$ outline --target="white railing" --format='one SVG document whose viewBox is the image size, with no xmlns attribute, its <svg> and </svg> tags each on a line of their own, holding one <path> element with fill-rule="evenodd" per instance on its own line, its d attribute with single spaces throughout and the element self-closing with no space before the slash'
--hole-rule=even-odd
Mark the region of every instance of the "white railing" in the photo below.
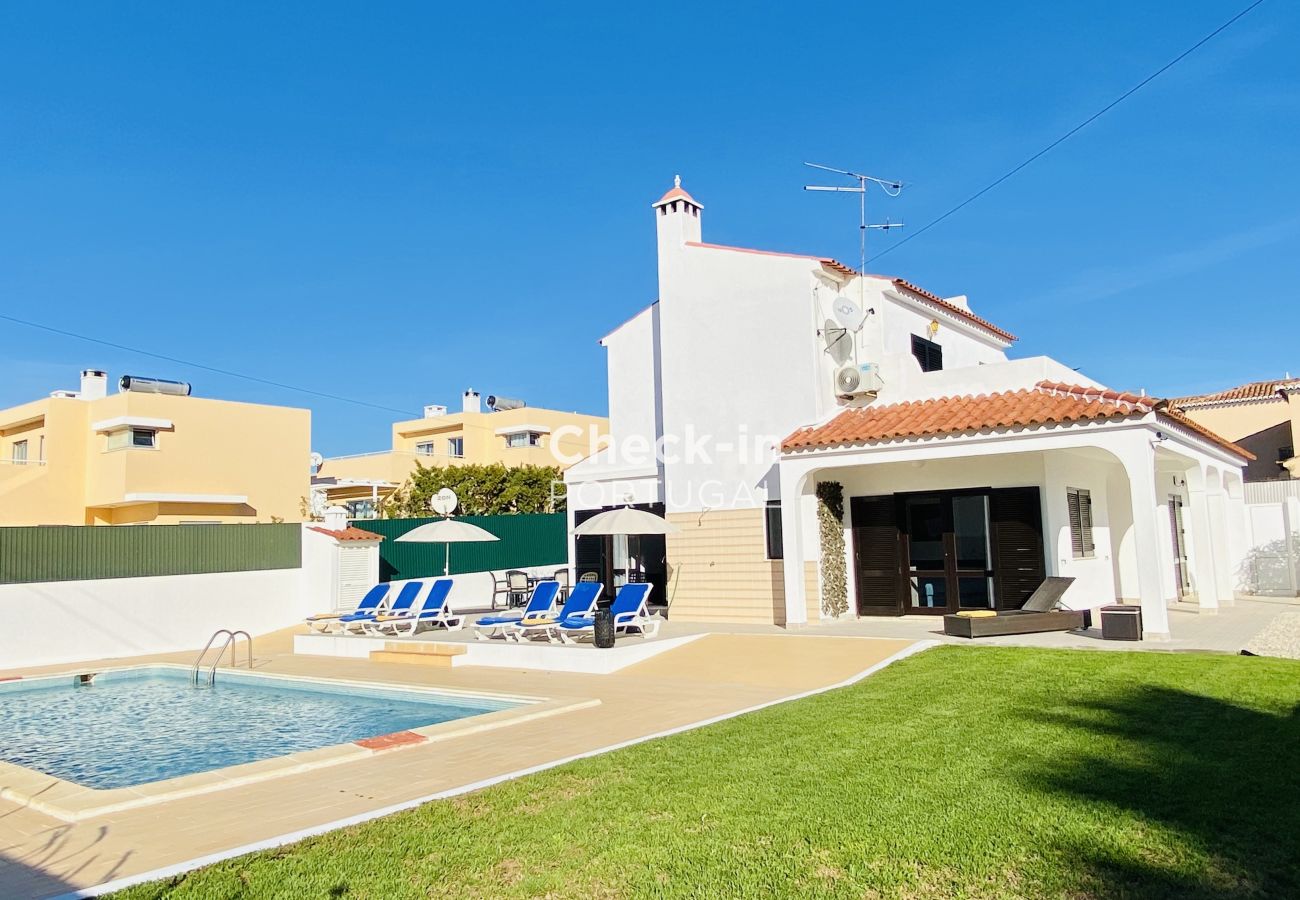
<svg viewBox="0 0 1300 900">
<path fill-rule="evenodd" d="M 1272 481 L 1248 482 L 1244 484 L 1244 497 L 1247 504 L 1283 503 L 1288 498 L 1300 499 L 1300 479 L 1281 479 Z"/>
<path fill-rule="evenodd" d="M 454 459 L 464 459 L 464 454 L 457 454 L 439 453 L 434 450 L 425 451 L 419 450 L 414 451 L 406 450 L 386 450 L 329 457 L 325 458 L 324 462 L 366 458 L 391 455 L 401 455 L 417 457 L 424 457 L 443 456 Z"/>
</svg>

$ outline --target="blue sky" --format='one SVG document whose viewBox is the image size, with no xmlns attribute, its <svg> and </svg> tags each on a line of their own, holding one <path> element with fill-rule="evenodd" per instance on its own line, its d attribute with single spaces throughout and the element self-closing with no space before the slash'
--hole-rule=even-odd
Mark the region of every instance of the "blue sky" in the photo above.
<svg viewBox="0 0 1300 900">
<path fill-rule="evenodd" d="M 873 198 L 874 215 L 923 224 L 1064 132 L 1234 14 L 1246 0 L 1130 3 L 950 3 L 738 4 L 724 11 L 693 4 L 434 5 L 248 4 L 9 4 L 0 15 L 0 311 L 214 366 L 418 413 L 423 403 L 455 404 L 466 385 L 560 408 L 605 411 L 604 353 L 596 339 L 656 296 L 651 204 L 678 173 L 705 208 L 705 240 L 856 259 L 856 208 L 848 198 L 803 193 L 805 159 L 865 170 L 909 183 L 900 199 Z M 1050 354 L 1116 387 L 1173 395 L 1300 371 L 1294 337 L 1300 324 L 1300 64 L 1297 4 L 1270 0 L 1219 38 L 1057 150 L 957 215 L 871 265 L 945 295 L 967 293 L 976 311 L 1022 336 L 1017 355 Z M 395 413 L 320 399 L 0 322 L 0 407 L 73 386 L 82 366 L 192 380 L 201 395 L 312 407 L 316 449 L 337 454 L 382 448 Z M 874 253 L 897 239 L 873 234 Z"/>
</svg>

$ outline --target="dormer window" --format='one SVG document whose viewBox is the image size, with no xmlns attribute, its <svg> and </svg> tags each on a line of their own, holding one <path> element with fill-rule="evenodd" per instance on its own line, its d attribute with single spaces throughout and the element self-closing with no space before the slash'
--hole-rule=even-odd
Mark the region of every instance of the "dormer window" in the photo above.
<svg viewBox="0 0 1300 900">
<path fill-rule="evenodd" d="M 911 335 L 911 342 L 912 354 L 917 360 L 923 372 L 939 371 L 943 369 L 942 348 L 939 344 L 917 335 Z"/>
</svg>

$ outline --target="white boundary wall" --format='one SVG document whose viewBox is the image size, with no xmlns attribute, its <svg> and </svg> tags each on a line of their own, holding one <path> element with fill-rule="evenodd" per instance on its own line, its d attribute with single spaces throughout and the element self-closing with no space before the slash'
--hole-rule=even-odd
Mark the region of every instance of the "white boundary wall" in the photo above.
<svg viewBox="0 0 1300 900">
<path fill-rule="evenodd" d="M 255 571 L 0 585 L 0 669 L 123 657 L 200 648 L 218 628 L 243 629 L 254 636 L 298 623 L 312 610 L 301 569 Z"/>
</svg>

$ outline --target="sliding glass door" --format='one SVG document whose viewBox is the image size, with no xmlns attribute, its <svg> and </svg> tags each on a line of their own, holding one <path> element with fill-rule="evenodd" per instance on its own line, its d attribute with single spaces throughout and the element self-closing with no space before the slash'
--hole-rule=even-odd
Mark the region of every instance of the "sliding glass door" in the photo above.
<svg viewBox="0 0 1300 900">
<path fill-rule="evenodd" d="M 1045 561 L 1038 488 L 1023 488 L 954 490 L 851 498 L 858 605 L 860 615 L 942 614 L 971 609 L 1017 609 L 1042 581 Z"/>
</svg>

